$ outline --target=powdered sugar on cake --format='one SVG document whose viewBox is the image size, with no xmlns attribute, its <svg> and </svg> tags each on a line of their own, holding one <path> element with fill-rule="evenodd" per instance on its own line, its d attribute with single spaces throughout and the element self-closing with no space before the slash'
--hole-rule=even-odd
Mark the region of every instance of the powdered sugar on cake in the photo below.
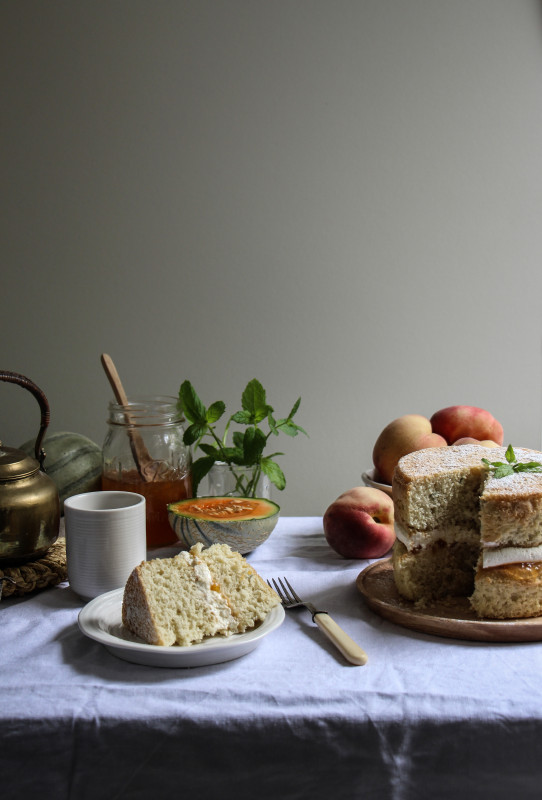
<svg viewBox="0 0 542 800">
<path fill-rule="evenodd" d="M 479 463 L 482 468 L 481 457 L 486 457 L 490 460 L 505 460 L 505 448 L 487 448 L 480 445 L 462 445 L 456 446 L 433 448 L 411 452 L 400 460 L 398 468 L 408 478 L 410 471 L 417 477 L 430 476 L 437 471 L 462 469 Z M 494 459 L 494 454 L 498 455 Z"/>
</svg>

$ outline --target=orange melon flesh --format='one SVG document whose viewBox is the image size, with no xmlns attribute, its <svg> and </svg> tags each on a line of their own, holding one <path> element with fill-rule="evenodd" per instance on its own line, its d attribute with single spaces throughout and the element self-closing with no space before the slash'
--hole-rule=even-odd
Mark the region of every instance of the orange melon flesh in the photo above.
<svg viewBox="0 0 542 800">
<path fill-rule="evenodd" d="M 273 503 L 264 499 L 256 498 L 230 497 L 201 497 L 172 503 L 167 507 L 173 512 L 192 519 L 231 520 L 263 519 L 271 516 L 278 512 L 278 507 Z"/>
</svg>

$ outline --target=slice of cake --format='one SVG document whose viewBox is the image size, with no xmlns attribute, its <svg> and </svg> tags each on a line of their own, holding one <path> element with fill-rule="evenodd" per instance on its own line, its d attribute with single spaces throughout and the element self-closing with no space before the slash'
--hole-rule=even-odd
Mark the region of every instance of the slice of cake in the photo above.
<svg viewBox="0 0 542 800">
<path fill-rule="evenodd" d="M 172 558 L 145 561 L 133 570 L 125 586 L 122 608 L 122 620 L 127 629 L 149 644 L 160 645 L 190 645 L 216 635 L 226 636 L 244 632 L 264 620 L 270 610 L 280 603 L 279 597 L 257 573 L 245 558 L 225 544 L 214 544 L 206 550 L 200 542 L 187 551 L 183 551 Z"/>
<path fill-rule="evenodd" d="M 487 470 L 481 459 L 489 453 L 489 449 L 480 446 L 464 445 L 414 451 L 400 460 L 393 477 L 393 495 L 395 514 L 395 530 L 397 537 L 392 554 L 396 585 L 403 596 L 413 601 L 426 602 L 450 595 L 467 595 L 474 589 L 474 570 L 480 550 L 479 511 L 479 496 Z"/>
<path fill-rule="evenodd" d="M 509 452 L 504 448 L 487 448 L 477 445 L 461 445 L 414 452 L 401 459 L 395 472 L 393 484 L 397 541 L 392 554 L 395 580 L 399 593 L 406 598 L 423 604 L 447 596 L 470 595 L 471 605 L 480 617 L 501 618 L 536 616 L 542 613 L 542 472 L 513 471 L 501 478 L 485 461 L 508 463 Z M 519 464 L 542 464 L 542 453 L 517 447 L 513 454 Z"/>
<path fill-rule="evenodd" d="M 480 499 L 480 528 L 481 548 L 474 581 L 474 591 L 470 599 L 471 604 L 479 616 L 491 618 L 515 618 L 538 616 L 542 614 L 542 473 L 525 471 L 511 473 L 502 477 L 497 477 L 494 470 L 486 477 Z M 542 453 L 516 448 L 513 455 L 519 463 L 542 463 Z M 490 461 L 498 460 L 491 455 Z"/>
</svg>

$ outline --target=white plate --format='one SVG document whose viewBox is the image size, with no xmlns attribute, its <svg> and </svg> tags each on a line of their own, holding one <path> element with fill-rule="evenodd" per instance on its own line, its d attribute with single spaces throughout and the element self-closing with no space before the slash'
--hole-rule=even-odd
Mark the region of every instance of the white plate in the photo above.
<svg viewBox="0 0 542 800">
<path fill-rule="evenodd" d="M 101 595 L 89 602 L 79 613 L 78 621 L 81 631 L 87 636 L 102 644 L 114 655 L 124 660 L 139 664 L 171 668 L 204 666 L 232 660 L 242 656 L 253 650 L 264 637 L 280 626 L 284 619 L 286 613 L 281 605 L 274 607 L 259 626 L 243 634 L 237 634 L 227 637 L 212 637 L 192 646 L 155 646 L 143 642 L 125 628 L 122 623 L 122 602 L 124 589 L 121 588 Z"/>
<path fill-rule="evenodd" d="M 379 482 L 374 479 L 374 470 L 368 470 L 362 473 L 362 479 L 366 486 L 379 489 L 384 492 L 391 496 L 392 494 L 392 489 L 391 485 Z"/>
</svg>

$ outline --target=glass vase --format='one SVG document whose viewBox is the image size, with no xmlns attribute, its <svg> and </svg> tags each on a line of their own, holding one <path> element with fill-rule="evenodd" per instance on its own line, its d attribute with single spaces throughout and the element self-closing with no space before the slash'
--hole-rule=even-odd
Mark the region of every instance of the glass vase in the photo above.
<svg viewBox="0 0 542 800">
<path fill-rule="evenodd" d="M 217 462 L 213 466 L 207 476 L 207 495 L 212 496 L 232 496 L 255 497 L 271 499 L 271 480 L 257 467 L 231 466 L 222 462 Z"/>
</svg>

